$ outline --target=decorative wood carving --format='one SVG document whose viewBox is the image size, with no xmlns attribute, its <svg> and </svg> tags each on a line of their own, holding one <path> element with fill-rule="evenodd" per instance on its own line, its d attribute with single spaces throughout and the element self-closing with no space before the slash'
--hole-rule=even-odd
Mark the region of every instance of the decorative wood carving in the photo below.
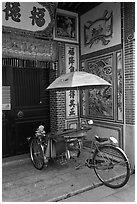
<svg viewBox="0 0 137 204">
<path fill-rule="evenodd" d="M 112 37 L 113 31 L 113 15 L 112 11 L 109 15 L 109 13 L 106 9 L 102 17 L 103 18 L 99 18 L 92 22 L 91 20 L 88 20 L 84 26 L 84 40 L 85 46 L 88 46 L 92 47 L 93 43 L 97 43 L 96 44 L 101 40 L 103 45 L 107 45 L 110 41 L 110 40 L 106 38 Z"/>
<path fill-rule="evenodd" d="M 56 42 L 47 40 L 38 39 L 30 37 L 26 37 L 18 35 L 3 34 L 2 39 L 2 57 L 11 58 L 17 58 L 34 60 L 45 61 L 55 61 L 57 58 L 57 47 Z"/>
</svg>

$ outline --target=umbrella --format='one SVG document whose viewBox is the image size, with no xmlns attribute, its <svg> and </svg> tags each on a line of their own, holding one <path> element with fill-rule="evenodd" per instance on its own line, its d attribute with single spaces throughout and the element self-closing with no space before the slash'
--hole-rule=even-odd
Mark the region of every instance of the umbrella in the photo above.
<svg viewBox="0 0 137 204">
<path fill-rule="evenodd" d="M 76 72 L 72 72 L 65 74 L 64 74 L 59 77 L 51 84 L 50 85 L 47 89 L 66 89 L 64 90 L 76 89 L 80 88 L 85 89 L 91 86 L 106 86 L 111 85 L 111 84 L 96 75 L 82 71 L 74 71 Z"/>
<path fill-rule="evenodd" d="M 67 90 L 76 89 L 78 91 L 80 89 L 84 89 L 98 87 L 110 86 L 111 84 L 109 83 L 105 80 L 96 75 L 82 71 L 74 71 L 76 72 L 72 72 L 65 74 L 64 74 L 59 77 L 52 83 L 47 87 L 48 91 L 50 89 L 63 90 L 61 89 Z M 78 117 L 78 128 L 80 124 L 79 123 L 80 118 L 79 117 L 80 110 L 79 109 L 79 103 L 77 100 Z M 78 94 L 77 95 L 78 97 Z"/>
</svg>

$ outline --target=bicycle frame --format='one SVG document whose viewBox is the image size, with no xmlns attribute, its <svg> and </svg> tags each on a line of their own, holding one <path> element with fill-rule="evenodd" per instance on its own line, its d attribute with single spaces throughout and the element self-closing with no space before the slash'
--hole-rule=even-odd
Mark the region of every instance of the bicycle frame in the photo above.
<svg viewBox="0 0 137 204">
<path fill-rule="evenodd" d="M 116 141 L 115 137 L 113 141 L 113 137 L 107 138 L 103 138 L 104 142 L 102 143 L 97 141 L 98 136 L 96 135 L 91 141 L 90 140 L 91 144 L 88 154 L 88 157 L 83 165 L 81 165 L 75 168 L 77 169 L 82 166 L 86 166 L 90 168 L 94 168 L 95 166 L 93 163 L 93 156 L 95 152 L 96 151 L 100 152 L 102 157 L 104 160 L 105 161 L 104 155 L 102 153 L 99 149 L 99 147 L 104 145 L 105 144 L 106 144 L 110 146 L 115 146 L 116 148 L 117 141 L 116 143 L 117 139 Z M 92 158 L 91 156 L 92 154 Z"/>
<path fill-rule="evenodd" d="M 93 168 L 97 176 L 101 181 L 103 183 L 107 186 L 114 188 L 118 188 L 124 186 L 127 182 L 129 178 L 130 174 L 130 167 L 128 159 L 126 155 L 123 150 L 117 146 L 116 147 L 117 141 L 114 137 L 106 138 L 98 137 L 97 135 L 90 141 L 91 143 L 90 147 L 88 151 L 88 156 L 86 160 L 83 165 L 79 165 L 74 168 L 78 169 L 82 166 L 86 166 L 90 168 Z M 47 166 L 49 159 L 54 158 L 60 158 L 60 164 L 65 164 L 69 158 L 73 158 L 79 157 L 80 153 L 85 147 L 83 144 L 83 139 L 86 137 L 87 131 L 91 130 L 91 127 L 86 127 L 76 130 L 67 130 L 60 132 L 56 134 L 45 134 L 44 127 L 40 125 L 40 129 L 37 129 L 35 136 L 36 137 L 28 138 L 30 142 L 30 149 L 31 159 L 35 167 L 40 171 L 45 165 Z M 115 180 L 115 173 L 118 179 L 122 175 L 124 179 L 119 182 L 121 183 L 114 183 L 111 181 Z M 73 153 L 76 153 L 74 157 L 73 157 Z M 106 176 L 110 178 L 107 180 Z M 65 158 L 67 160 L 64 160 L 64 156 Z M 106 177 L 104 177 L 104 173 L 105 175 Z"/>
<path fill-rule="evenodd" d="M 96 151 L 96 148 L 98 150 L 99 150 L 98 147 L 99 143 L 98 146 L 95 140 L 95 138 L 93 138 L 91 142 L 91 147 L 90 148 L 88 157 L 85 163 L 85 165 L 86 165 L 91 168 L 91 165 L 93 168 L 93 155 L 91 154 L 94 154 L 94 151 Z M 93 151 L 93 146 L 95 146 L 95 149 L 95 150 L 94 149 Z M 92 159 L 91 156 L 92 155 Z"/>
</svg>

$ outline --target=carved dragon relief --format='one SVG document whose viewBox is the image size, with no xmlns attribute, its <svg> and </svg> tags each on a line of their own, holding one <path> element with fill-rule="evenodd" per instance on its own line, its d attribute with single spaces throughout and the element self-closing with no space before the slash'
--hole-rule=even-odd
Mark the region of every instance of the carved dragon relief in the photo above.
<svg viewBox="0 0 137 204">
<path fill-rule="evenodd" d="M 85 46 L 90 46 L 90 49 L 95 42 L 97 44 L 101 40 L 103 45 L 107 45 L 110 41 L 111 40 L 107 38 L 113 37 L 112 36 L 113 32 L 113 12 L 109 13 L 106 9 L 102 17 L 97 19 L 94 21 L 88 20 L 84 26 L 84 42 Z"/>
</svg>

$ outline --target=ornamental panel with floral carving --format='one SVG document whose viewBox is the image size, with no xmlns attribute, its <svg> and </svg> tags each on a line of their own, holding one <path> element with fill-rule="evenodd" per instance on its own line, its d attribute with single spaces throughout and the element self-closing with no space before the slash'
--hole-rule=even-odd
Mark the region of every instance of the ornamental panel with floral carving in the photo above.
<svg viewBox="0 0 137 204">
<path fill-rule="evenodd" d="M 88 61 L 87 64 L 87 71 L 93 74 L 97 75 L 112 84 L 112 86 L 108 87 L 100 88 L 93 88 L 88 91 L 88 106 L 89 106 L 88 110 L 88 114 L 89 116 L 93 116 L 96 118 L 101 118 L 103 119 L 108 118 L 113 119 L 114 117 L 113 108 L 114 104 L 113 100 L 113 83 L 114 79 L 113 60 L 113 55 L 109 55 L 102 58 L 100 58 Z"/>
</svg>

